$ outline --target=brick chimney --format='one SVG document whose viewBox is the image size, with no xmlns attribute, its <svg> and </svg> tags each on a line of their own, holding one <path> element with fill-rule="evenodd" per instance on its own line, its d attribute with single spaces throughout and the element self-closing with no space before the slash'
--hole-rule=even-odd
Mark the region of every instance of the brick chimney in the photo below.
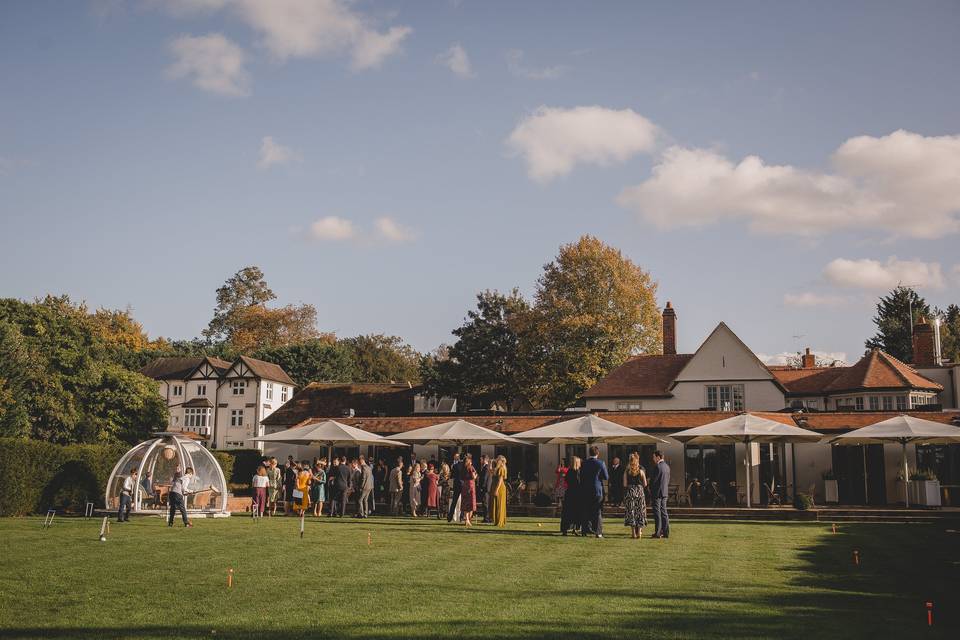
<svg viewBox="0 0 960 640">
<path fill-rule="evenodd" d="M 928 323 L 926 318 L 922 314 L 914 325 L 912 339 L 912 364 L 916 366 L 936 366 L 936 359 L 935 340 L 933 327 Z"/>
<path fill-rule="evenodd" d="M 662 313 L 663 355 L 674 355 L 677 353 L 676 346 L 676 313 L 670 301 L 668 301 Z"/>
<path fill-rule="evenodd" d="M 815 355 L 811 353 L 810 347 L 807 347 L 801 357 L 801 367 L 804 369 L 810 369 L 815 368 L 816 364 L 816 359 Z"/>
</svg>

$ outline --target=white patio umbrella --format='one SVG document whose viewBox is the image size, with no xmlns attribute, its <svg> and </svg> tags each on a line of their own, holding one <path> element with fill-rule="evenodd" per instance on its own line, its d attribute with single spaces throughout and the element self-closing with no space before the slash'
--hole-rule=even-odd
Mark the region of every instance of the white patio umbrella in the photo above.
<svg viewBox="0 0 960 640">
<path fill-rule="evenodd" d="M 461 447 L 465 445 L 528 445 L 529 443 L 507 435 L 460 419 L 455 420 L 391 435 L 385 438 L 389 440 L 432 446 L 452 446 Z"/>
<path fill-rule="evenodd" d="M 370 445 L 390 447 L 407 447 L 404 443 L 388 439 L 372 433 L 331 420 L 323 420 L 252 439 L 256 441 L 281 444 L 308 445 L 312 444 L 326 446 L 332 459 L 332 448 L 336 446 L 349 446 Z"/>
<path fill-rule="evenodd" d="M 752 472 L 751 443 L 776 443 L 817 442 L 822 439 L 822 434 L 748 413 L 744 413 L 728 418 L 671 434 L 672 437 L 682 442 L 692 444 L 727 444 L 741 442 L 746 445 L 747 472 L 746 477 L 746 505 L 748 509 L 751 505 L 751 491 L 750 484 Z"/>
<path fill-rule="evenodd" d="M 623 444 L 653 444 L 664 443 L 668 441 L 621 425 L 592 414 L 588 414 L 572 419 L 548 425 L 520 433 L 517 437 L 533 442 L 545 444 L 591 444 L 600 443 Z"/>
<path fill-rule="evenodd" d="M 843 445 L 853 445 L 897 443 L 902 444 L 905 497 L 905 506 L 909 508 L 909 493 L 908 489 L 909 475 L 906 444 L 951 444 L 960 443 L 960 428 L 938 422 L 922 419 L 907 415 L 900 415 L 829 439 L 830 444 Z"/>
</svg>

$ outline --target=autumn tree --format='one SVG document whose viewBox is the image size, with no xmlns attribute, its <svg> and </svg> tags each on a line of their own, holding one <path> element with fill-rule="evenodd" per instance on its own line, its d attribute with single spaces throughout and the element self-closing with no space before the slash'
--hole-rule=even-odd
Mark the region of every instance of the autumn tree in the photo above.
<svg viewBox="0 0 960 640">
<path fill-rule="evenodd" d="M 661 344 L 661 323 L 655 297 L 657 286 L 649 274 L 616 249 L 587 234 L 574 243 L 562 246 L 556 259 L 545 266 L 537 287 L 532 312 L 521 317 L 517 325 L 526 392 L 536 406 L 561 408 L 570 405 L 587 389 L 633 354 L 658 352 Z"/>
<path fill-rule="evenodd" d="M 423 380 L 426 388 L 432 395 L 457 397 L 467 404 L 487 409 L 495 405 L 514 411 L 523 403 L 525 394 L 522 384 L 522 372 L 518 358 L 520 336 L 518 331 L 522 317 L 530 312 L 530 306 L 515 288 L 508 294 L 488 290 L 478 294 L 476 309 L 468 311 L 464 324 L 451 332 L 457 339 L 441 356 L 435 355 L 425 358 L 423 365 Z"/>
<path fill-rule="evenodd" d="M 262 272 L 257 266 L 249 266 L 240 270 L 226 281 L 216 292 L 217 303 L 213 317 L 203 335 L 210 341 L 228 344 L 235 353 L 247 353 L 259 348 L 268 348 L 293 344 L 319 337 L 316 327 L 317 312 L 314 306 L 308 304 L 290 305 L 278 308 L 268 308 L 267 303 L 275 299 L 275 295 L 266 282 Z"/>
<path fill-rule="evenodd" d="M 864 343 L 868 349 L 878 348 L 904 362 L 910 362 L 912 358 L 912 345 L 911 322 L 916 323 L 921 316 L 930 317 L 930 306 L 911 288 L 899 285 L 887 295 L 881 298 L 876 307 L 876 314 L 873 320 L 878 332 Z"/>
<path fill-rule="evenodd" d="M 355 369 L 354 381 L 359 382 L 390 383 L 420 382 L 420 354 L 399 337 L 379 334 L 372 334 L 343 339 L 339 341 L 350 351 Z"/>
<path fill-rule="evenodd" d="M 341 341 L 337 341 L 330 336 L 326 336 L 294 344 L 260 349 L 250 354 L 255 358 L 278 364 L 286 371 L 300 388 L 312 382 L 352 382 L 358 375 L 353 350 Z"/>
</svg>

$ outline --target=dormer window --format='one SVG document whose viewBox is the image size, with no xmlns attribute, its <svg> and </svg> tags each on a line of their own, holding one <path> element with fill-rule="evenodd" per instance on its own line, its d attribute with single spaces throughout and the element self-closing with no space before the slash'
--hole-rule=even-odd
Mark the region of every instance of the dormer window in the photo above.
<svg viewBox="0 0 960 640">
<path fill-rule="evenodd" d="M 173 396 L 176 397 L 181 397 L 183 394 L 183 385 L 173 385 L 171 391 Z"/>
<path fill-rule="evenodd" d="M 246 381 L 240 380 L 236 380 L 231 382 L 232 394 L 235 396 L 241 396 L 245 394 L 246 385 Z"/>
<path fill-rule="evenodd" d="M 206 396 L 206 388 L 207 390 L 206 384 L 198 384 L 197 387 L 196 391 L 196 395 L 200 397 Z"/>
<path fill-rule="evenodd" d="M 706 406 L 717 411 L 734 411 L 738 412 L 744 410 L 744 385 L 738 384 L 736 385 L 708 385 L 706 388 Z"/>
</svg>

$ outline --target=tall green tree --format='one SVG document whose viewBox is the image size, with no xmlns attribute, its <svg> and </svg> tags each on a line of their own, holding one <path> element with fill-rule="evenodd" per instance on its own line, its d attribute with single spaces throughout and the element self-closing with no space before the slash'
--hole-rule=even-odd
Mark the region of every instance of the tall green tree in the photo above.
<svg viewBox="0 0 960 640">
<path fill-rule="evenodd" d="M 574 243 L 562 246 L 556 259 L 546 265 L 538 282 L 533 309 L 518 326 L 527 393 L 536 406 L 561 408 L 570 405 L 587 389 L 634 353 L 657 352 L 662 340 L 660 316 L 655 297 L 657 286 L 649 274 L 616 249 L 587 234 Z"/>
<path fill-rule="evenodd" d="M 941 327 L 941 351 L 943 358 L 956 362 L 960 361 L 960 307 L 956 304 L 949 304 L 945 310 L 937 310 L 937 314 L 941 317 L 942 322 Z"/>
<path fill-rule="evenodd" d="M 469 406 L 485 408 L 497 405 L 514 411 L 525 402 L 522 369 L 519 359 L 520 328 L 523 316 L 530 313 L 530 306 L 515 288 L 508 294 L 488 290 L 478 294 L 476 309 L 469 311 L 464 324 L 451 332 L 458 340 L 445 351 L 442 357 L 433 356 L 425 359 L 423 376 L 426 389 L 435 396 L 455 396 Z"/>
<path fill-rule="evenodd" d="M 921 316 L 928 317 L 930 313 L 930 308 L 926 301 L 910 287 L 898 286 L 885 296 L 881 297 L 876 307 L 876 314 L 873 319 L 878 332 L 864 343 L 868 349 L 878 348 L 905 362 L 910 362 L 912 357 L 911 313 L 912 311 L 912 322 L 916 323 Z"/>
<path fill-rule="evenodd" d="M 343 339 L 339 341 L 350 351 L 356 373 L 353 381 L 360 382 L 387 383 L 401 383 L 405 382 L 419 383 L 421 355 L 399 337 L 379 334 L 372 334 Z"/>
<path fill-rule="evenodd" d="M 296 383 L 299 388 L 313 382 L 349 382 L 359 377 L 353 351 L 341 341 L 336 341 L 331 338 L 319 338 L 295 344 L 261 349 L 252 353 L 253 357 L 280 365 Z"/>
</svg>

